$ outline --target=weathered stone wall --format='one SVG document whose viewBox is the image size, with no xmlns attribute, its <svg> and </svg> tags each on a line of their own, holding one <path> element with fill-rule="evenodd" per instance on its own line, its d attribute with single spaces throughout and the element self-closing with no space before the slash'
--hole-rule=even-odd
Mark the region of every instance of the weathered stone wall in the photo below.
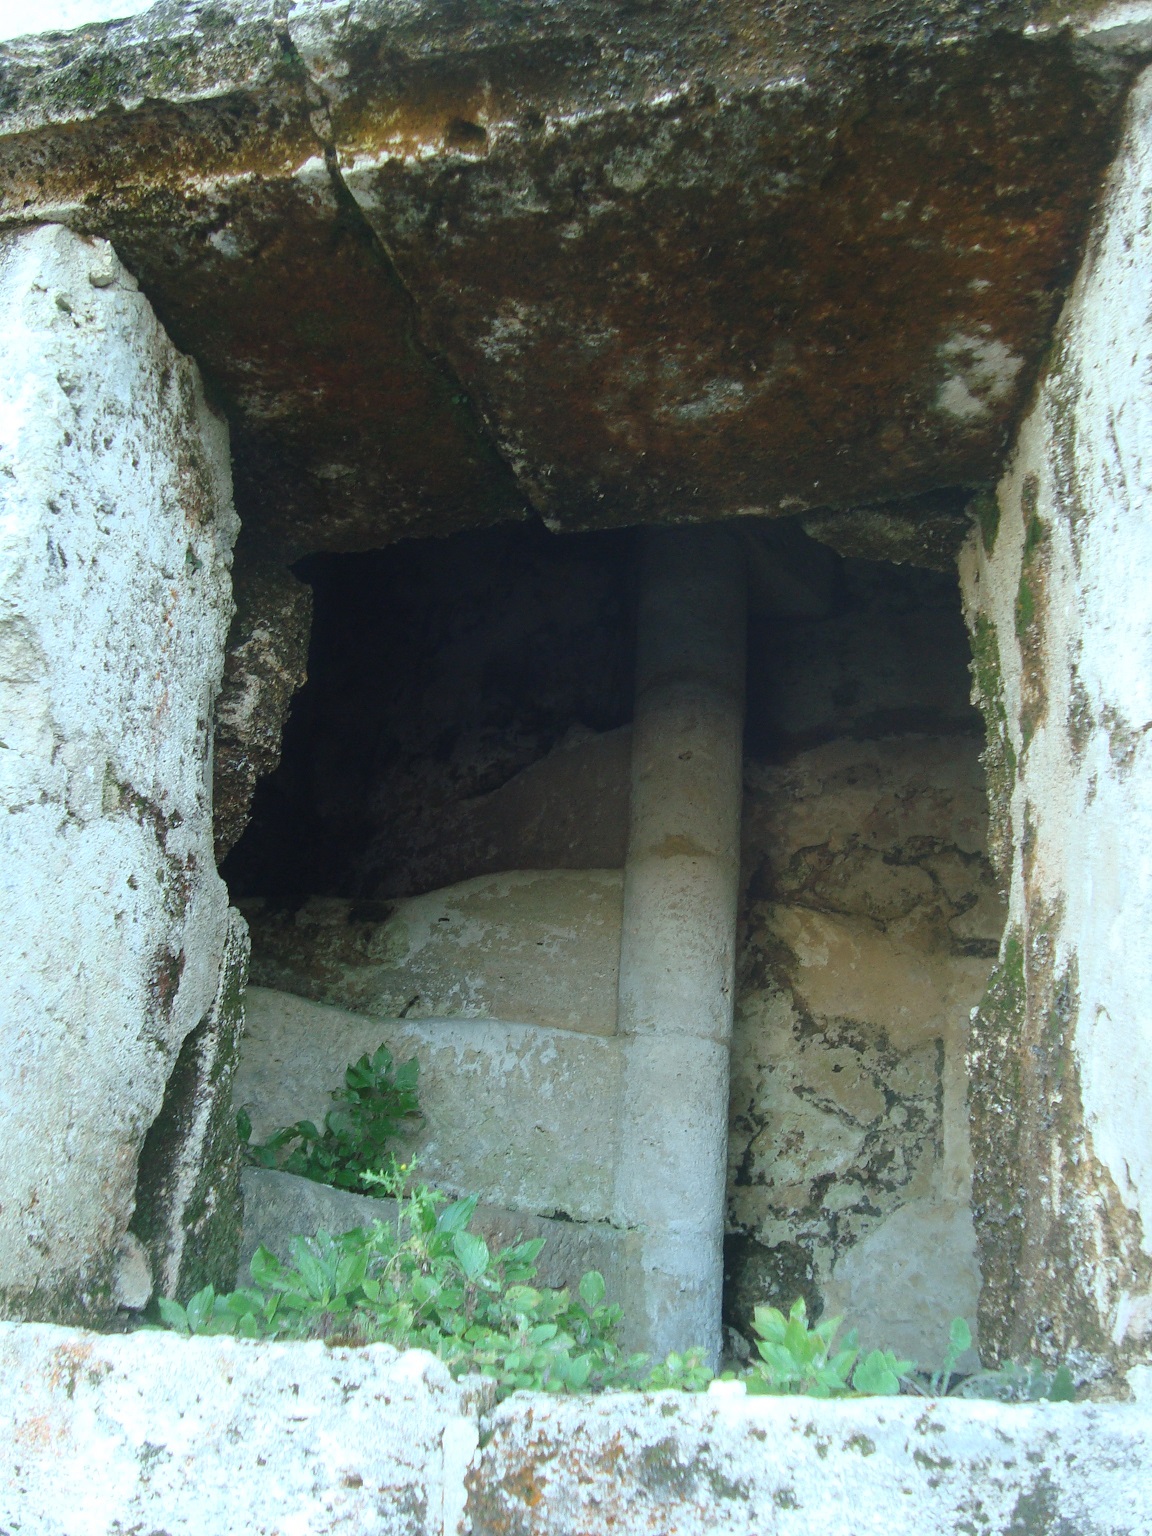
<svg viewBox="0 0 1152 1536">
<path fill-rule="evenodd" d="M 969 1011 L 979 1000 L 1003 925 L 1003 913 L 984 852 L 985 813 L 978 741 L 970 736 L 891 736 L 873 740 L 841 739 L 774 766 L 751 766 L 747 776 L 744 831 L 747 889 L 733 1065 L 730 1142 L 728 1318 L 747 1333 L 754 1304 L 769 1299 L 779 1306 L 803 1293 L 811 1306 L 848 1315 L 872 1345 L 890 1345 L 923 1360 L 939 1356 L 953 1315 L 975 1318 L 979 1281 L 968 1202 L 970 1177 L 964 1061 Z"/>
<path fill-rule="evenodd" d="M 1090 1374 L 1147 1358 L 1152 1347 L 1152 1025 L 1148 935 L 1152 914 L 1152 589 L 1152 414 L 1147 383 L 1152 362 L 1152 76 L 1143 76 L 1132 97 L 1124 141 L 1045 373 L 996 496 L 983 504 L 981 526 L 964 551 L 962 573 L 989 741 L 987 756 L 996 847 L 1010 896 L 1008 924 L 998 966 L 974 1028 L 971 1054 L 976 1218 L 983 1272 L 982 1335 L 989 1355 L 1071 1356 Z"/>
<path fill-rule="evenodd" d="M 108 244 L 50 225 L 0 241 L 0 306 L 6 321 L 0 362 L 0 714 L 4 719 L 0 766 L 0 872 L 5 920 L 0 931 L 0 1106 L 6 1151 L 0 1175 L 0 1306 L 9 1314 L 101 1318 L 114 1308 L 118 1250 L 131 1268 L 139 1250 L 128 1237 L 141 1142 L 161 1107 L 168 1073 L 184 1040 L 214 1006 L 229 925 L 227 893 L 213 866 L 208 772 L 212 708 L 231 608 L 228 568 L 237 521 L 231 505 L 227 430 L 204 403 L 195 366 L 177 353 Z"/>
<path fill-rule="evenodd" d="M 280 761 L 282 738 L 292 699 L 305 680 L 312 611 L 312 589 L 275 560 L 257 555 L 239 558 L 232 577 L 236 610 L 229 633 L 221 689 L 216 703 L 213 764 L 214 853 L 219 864 L 230 852 L 248 824 L 256 782 L 274 771 Z"/>
<path fill-rule="evenodd" d="M 669 1393 L 568 1397 L 518 1393 L 497 1408 L 476 1378 L 454 1384 L 443 1364 L 423 1352 L 195 1338 L 152 1332 L 108 1338 L 74 1329 L 0 1326 L 0 1522 L 9 1530 L 56 1536 L 92 1531 L 165 1531 L 197 1536 L 258 1532 L 335 1536 L 352 1531 L 384 1536 L 609 1536 L 661 1531 L 683 1536 L 861 1536 L 992 1531 L 1011 1536 L 1123 1536 L 1152 1529 L 1152 1414 L 1147 1405 L 1013 1405 L 898 1399 L 834 1402 Z"/>
<path fill-rule="evenodd" d="M 196 358 L 229 408 L 240 511 L 287 558 L 487 525 L 535 510 L 569 529 L 880 503 L 992 476 L 1046 345 L 1062 285 L 1074 264 L 1147 24 L 1102 0 L 897 0 L 758 7 L 718 0 L 705 23 L 695 0 L 625 10 L 604 0 L 543 8 L 493 0 L 481 10 L 340 0 L 170 0 L 139 19 L 0 47 L 0 217 L 8 223 L 58 219 L 113 240 L 179 346 Z"/>
</svg>

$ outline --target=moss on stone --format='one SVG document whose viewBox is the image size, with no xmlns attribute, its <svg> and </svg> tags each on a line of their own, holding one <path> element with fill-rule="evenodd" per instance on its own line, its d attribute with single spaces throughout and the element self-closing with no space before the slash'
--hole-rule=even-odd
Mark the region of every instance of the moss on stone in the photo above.
<svg viewBox="0 0 1152 1536">
<path fill-rule="evenodd" d="M 994 491 L 980 493 L 969 504 L 968 511 L 975 517 L 980 534 L 983 549 L 989 557 L 993 554 L 999 529 L 1000 511 L 998 499 Z"/>
<path fill-rule="evenodd" d="M 983 1281 L 979 1309 L 979 1325 L 983 1351 L 995 1360 L 1004 1354 L 1025 1232 L 1025 1203 L 1020 1164 L 1022 1082 L 1020 1052 L 1026 1005 L 1024 936 L 1018 926 L 1008 932 L 975 1019 L 969 1053 L 971 1130 L 974 1156 L 973 1204 Z"/>
<path fill-rule="evenodd" d="M 1002 883 L 1007 886 L 1011 865 L 1011 802 L 1017 776 L 1017 759 L 1008 725 L 998 641 L 993 623 L 985 615 L 978 615 L 971 627 L 973 701 L 980 709 L 984 719 L 986 744 L 982 757 L 986 778 L 989 807 L 989 856 Z"/>
</svg>

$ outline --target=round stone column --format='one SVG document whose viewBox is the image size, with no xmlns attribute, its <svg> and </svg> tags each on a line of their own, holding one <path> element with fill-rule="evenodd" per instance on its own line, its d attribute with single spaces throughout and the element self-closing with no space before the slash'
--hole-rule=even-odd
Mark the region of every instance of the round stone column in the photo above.
<svg viewBox="0 0 1152 1536">
<path fill-rule="evenodd" d="M 719 1351 L 727 1140 L 729 1049 L 732 1021 L 742 779 L 746 590 L 741 551 L 727 531 L 712 527 L 649 529 L 643 536 L 629 839 L 625 873 L 618 1023 L 624 1055 L 615 1220 L 631 1232 L 626 1320 L 630 1344 L 662 1354 L 699 1343 L 714 1360 Z"/>
</svg>

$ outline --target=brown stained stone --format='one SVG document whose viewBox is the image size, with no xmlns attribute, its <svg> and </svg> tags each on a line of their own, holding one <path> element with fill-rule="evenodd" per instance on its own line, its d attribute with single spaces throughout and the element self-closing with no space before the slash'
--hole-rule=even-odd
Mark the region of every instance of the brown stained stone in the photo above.
<svg viewBox="0 0 1152 1536">
<path fill-rule="evenodd" d="M 377 547 L 400 536 L 440 533 L 523 515 L 524 506 L 507 470 L 477 429 L 469 403 L 456 383 L 419 343 L 413 309 L 378 243 L 327 167 L 316 98 L 286 42 L 274 42 L 257 80 L 229 81 L 209 100 L 145 100 L 128 112 L 111 103 L 97 115 L 0 137 L 0 220 L 56 218 L 111 239 L 179 347 L 196 357 L 232 428 L 236 498 L 248 535 L 285 560 L 315 549 Z M 9 50 L 0 49 L 0 100 L 25 84 Z M 63 65 L 39 84 L 40 96 L 59 93 L 58 111 L 75 83 Z M 25 104 L 15 124 L 48 110 Z"/>
<path fill-rule="evenodd" d="M 112 239 L 179 346 L 199 361 L 232 425 L 238 504 L 247 526 L 288 559 L 308 549 L 355 549 L 524 515 L 526 496 L 553 522 L 571 528 L 884 501 L 993 477 L 1012 423 L 1034 375 L 1114 137 L 1116 113 L 1132 64 L 1053 32 L 1023 37 L 1051 8 L 1018 0 L 974 6 L 937 0 L 754 7 L 739 0 L 642 6 L 419 8 L 309 2 L 287 11 L 268 0 L 226 0 L 209 8 L 170 4 L 138 19 L 0 47 L 0 220 L 60 219 Z"/>
<path fill-rule="evenodd" d="M 366 105 L 348 131 L 335 113 L 343 174 L 416 297 L 431 335 L 475 396 L 535 504 L 562 527 L 795 508 L 912 493 L 986 476 L 997 462 L 1042 350 L 1112 136 L 1112 93 L 1077 66 L 1067 46 L 996 37 L 917 57 L 877 51 L 810 79 L 745 90 L 705 81 L 660 104 L 605 99 L 564 123 L 549 121 L 546 101 L 495 124 L 474 150 L 402 158 L 405 99 L 381 98 L 375 131 Z M 423 113 L 426 82 L 411 86 Z"/>
</svg>

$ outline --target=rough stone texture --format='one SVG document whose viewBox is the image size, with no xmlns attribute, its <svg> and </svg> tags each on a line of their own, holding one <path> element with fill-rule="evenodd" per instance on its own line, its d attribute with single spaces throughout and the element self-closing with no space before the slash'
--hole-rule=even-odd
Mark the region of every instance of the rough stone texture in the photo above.
<svg viewBox="0 0 1152 1536">
<path fill-rule="evenodd" d="M 278 767 L 283 732 L 293 694 L 305 683 L 312 610 L 312 590 L 282 565 L 250 558 L 239 560 L 232 576 L 236 609 L 228 639 L 221 690 L 216 705 L 213 756 L 214 847 L 218 865 L 225 858 L 247 827 L 256 782 Z"/>
<path fill-rule="evenodd" d="M 1152 1413 L 1146 1405 L 1008 1405 L 902 1399 L 837 1402 L 668 1394 L 564 1398 L 519 1393 L 489 1413 L 490 1396 L 475 1378 L 456 1385 L 433 1356 L 376 1345 L 358 1349 L 182 1338 L 158 1331 L 108 1337 L 72 1328 L 0 1325 L 0 1519 L 5 1529 L 54 1536 L 111 1531 L 165 1531 L 171 1536 L 315 1536 L 366 1531 L 376 1536 L 608 1536 L 621 1531 L 686 1536 L 803 1536 L 994 1532 L 1009 1536 L 1133 1536 L 1152 1528 Z"/>
<path fill-rule="evenodd" d="M 419 1351 L 401 1355 L 387 1345 L 333 1350 L 323 1344 L 253 1344 L 218 1338 L 184 1340 L 160 1331 L 111 1338 L 68 1328 L 0 1326 L 0 1525 L 37 1536 L 77 1536 L 90 1532 L 166 1530 L 172 1536 L 325 1536 L 371 1531 L 372 1536 L 464 1536 L 465 1474 L 477 1446 L 478 1424 L 465 1395 L 438 1361 Z"/>
<path fill-rule="evenodd" d="M 345 11 L 313 4 L 290 23 L 298 49 L 328 100 L 342 178 L 415 295 L 429 334 L 451 359 L 535 505 L 559 526 L 772 511 L 916 491 L 988 473 L 1018 404 L 1092 192 L 1086 152 L 1103 130 L 1110 91 L 1063 39 L 989 34 L 1034 18 L 1033 6 L 792 7 L 759 12 L 740 4 L 666 6 L 621 20 L 593 5 L 560 19 L 499 7 L 481 22 L 419 12 L 378 38 L 384 4 Z"/>
<path fill-rule="evenodd" d="M 254 904 L 243 907 L 257 934 L 258 958 L 252 973 L 254 982 L 382 1019 L 497 1019 L 610 1036 L 616 1030 L 623 876 L 619 870 L 514 870 L 386 905 L 383 921 L 375 903 L 364 906 L 332 898 L 316 898 L 289 915 Z"/>
<path fill-rule="evenodd" d="M 965 1536 L 975 1530 L 1022 1536 L 1080 1532 L 1093 1536 L 1121 1536 L 1152 1529 L 1147 1409 L 1052 1406 L 1025 1408 L 896 1399 L 843 1403 L 735 1398 L 621 1397 L 594 1399 L 511 1399 L 488 1420 L 492 1437 L 469 1484 L 473 1536 L 556 1536 L 676 1532 L 676 1536 L 827 1536 L 920 1536 L 929 1531 Z"/>
<path fill-rule="evenodd" d="M 801 519 L 807 534 L 848 557 L 911 564 L 951 574 L 955 571 L 958 554 L 971 525 L 966 506 L 972 498 L 969 492 L 946 491 L 856 510 L 812 512 Z"/>
<path fill-rule="evenodd" d="M 947 1343 L 947 1323 L 958 1314 L 975 1321 L 979 1280 L 969 1208 L 970 1176 L 965 1071 L 969 1011 L 979 1001 L 1003 927 L 1003 910 L 984 852 L 985 805 L 977 738 L 908 736 L 869 741 L 840 740 L 773 767 L 750 765 L 745 777 L 744 857 L 746 886 L 731 1098 L 727 1315 L 731 1323 L 748 1333 L 753 1307 L 764 1300 L 783 1306 L 802 1293 L 814 1310 L 846 1314 L 870 1346 L 890 1346 L 926 1363 L 937 1360 Z"/>
<path fill-rule="evenodd" d="M 385 1344 L 359 1349 L 180 1338 L 156 1331 L 111 1338 L 62 1327 L 0 1326 L 0 1520 L 6 1529 L 52 1536 L 111 1531 L 165 1531 L 171 1536 L 313 1536 L 368 1531 L 374 1536 L 603 1536 L 674 1533 L 678 1536 L 803 1536 L 994 1532 L 1009 1536 L 1133 1536 L 1152 1528 L 1152 1412 L 1144 1405 L 1036 1406 L 881 1399 L 845 1403 L 668 1394 L 564 1398 L 519 1393 L 489 1413 L 490 1396 L 474 1378 L 455 1386 L 440 1363 L 421 1351 L 399 1355 Z"/>
<path fill-rule="evenodd" d="M 611 1218 L 612 1182 L 616 1159 L 620 1062 L 618 1041 L 537 1026 L 478 1020 L 377 1021 L 262 988 L 250 988 L 247 998 L 248 1021 L 236 1083 L 236 1103 L 250 1108 L 255 1141 L 301 1118 L 322 1119 L 349 1063 L 384 1042 L 399 1062 L 415 1054 L 420 1062 L 419 1098 L 428 1122 L 409 1144 L 427 1180 L 459 1195 L 478 1193 L 488 1202 L 514 1211 L 596 1222 Z"/>
<path fill-rule="evenodd" d="M 963 558 L 962 574 L 977 658 L 977 690 L 987 716 L 989 775 L 1010 902 L 1009 922 L 997 969 L 975 1025 L 971 1055 L 976 1217 L 983 1273 L 982 1331 L 989 1353 L 1072 1357 L 1088 1375 L 1150 1358 L 1152 1345 L 1152 1025 L 1147 935 L 1150 909 L 1152 650 L 1148 516 L 1152 501 L 1152 423 L 1146 379 L 1152 363 L 1152 76 L 1144 75 L 1134 93 L 1121 149 L 1044 378 L 1001 484 Z"/>
<path fill-rule="evenodd" d="M 703 17 L 693 0 L 622 12 L 600 0 L 542 9 L 499 0 L 483 12 L 333 1 L 227 0 L 209 7 L 169 0 L 141 18 L 2 48 L 1 217 L 17 221 L 56 218 L 113 239 L 179 345 L 195 355 L 227 403 L 236 449 L 238 505 L 281 552 L 362 547 L 522 514 L 525 498 L 566 527 L 851 504 L 989 479 L 1038 363 L 1114 136 L 1119 102 L 1147 27 L 1118 25 L 1098 0 L 1052 6 L 1045 0 L 901 0 L 881 8 L 842 1 L 761 9 L 725 0 Z"/>
<path fill-rule="evenodd" d="M 183 1301 L 207 1283 L 228 1290 L 233 1284 L 242 1229 L 239 1152 L 233 1106 L 233 1085 L 244 1021 L 244 999 L 249 952 L 247 927 L 239 913 L 233 909 L 216 998 L 205 1018 L 187 1037 L 167 1082 L 163 1106 L 148 1132 L 141 1152 L 132 1230 L 146 1248 L 157 1293 Z"/>
<path fill-rule="evenodd" d="M 509 474 L 480 434 L 460 387 L 419 345 L 413 308 L 382 251 L 328 167 L 322 99 L 308 79 L 284 26 L 284 7 L 273 0 L 237 0 L 209 7 L 169 2 L 134 20 L 8 45 L 0 55 L 4 83 L 2 212 L 7 219 L 56 218 L 112 239 L 179 346 L 194 355 L 226 407 L 233 433 L 237 503 L 249 534 L 259 532 L 268 548 L 290 558 L 315 548 L 363 548 L 406 534 L 437 532 L 520 514 L 523 505 Z"/>
<path fill-rule="evenodd" d="M 0 535 L 0 669 L 3 931 L 0 941 L 0 1107 L 8 1150 L 0 1174 L 0 1298 L 8 1314 L 97 1318 L 108 1314 L 113 1263 L 132 1213 L 139 1146 L 161 1107 L 166 1079 L 182 1043 L 213 1006 L 228 929 L 227 894 L 213 867 L 208 767 L 211 713 L 230 612 L 228 569 L 237 520 L 231 506 L 227 430 L 204 404 L 195 367 L 176 352 L 109 245 L 52 226 L 4 237 L 0 245 L 0 302 L 7 330 L 0 360 L 2 521 Z"/>
<path fill-rule="evenodd" d="M 248 1167 L 243 1171 L 244 1231 L 238 1274 L 240 1284 L 248 1284 L 248 1262 L 261 1242 L 282 1258 L 290 1257 L 290 1239 L 299 1234 L 314 1234 L 319 1228 L 335 1234 L 377 1221 L 395 1221 L 396 1202 L 355 1194 L 280 1171 Z M 604 1223 L 561 1221 L 480 1203 L 471 1228 L 484 1236 L 493 1252 L 522 1239 L 546 1238 L 538 1263 L 538 1284 L 575 1289 L 585 1271 L 596 1269 L 604 1276 L 610 1300 L 619 1300 L 625 1280 L 623 1264 L 627 1251 L 628 1236 Z"/>
</svg>

